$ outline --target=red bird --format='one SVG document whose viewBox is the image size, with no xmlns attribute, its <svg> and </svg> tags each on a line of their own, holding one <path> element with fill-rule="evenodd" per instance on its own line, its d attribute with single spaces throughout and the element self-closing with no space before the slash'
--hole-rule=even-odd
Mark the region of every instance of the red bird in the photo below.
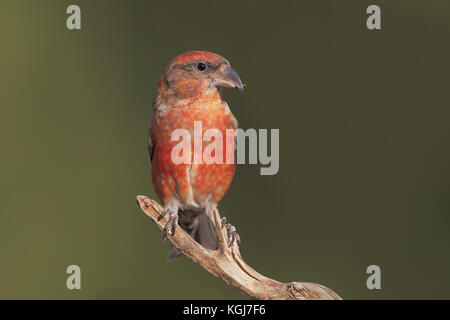
<svg viewBox="0 0 450 320">
<path fill-rule="evenodd" d="M 163 240 L 169 232 L 173 235 L 178 224 L 200 243 L 209 249 L 217 249 L 217 236 L 214 230 L 213 212 L 231 184 L 235 170 L 235 163 L 225 163 L 226 144 L 230 142 L 235 150 L 235 136 L 223 140 L 224 159 L 223 163 L 194 162 L 194 138 L 191 139 L 191 161 L 187 163 L 175 164 L 171 157 L 173 148 L 180 142 L 170 139 L 175 129 L 186 129 L 191 135 L 194 131 L 194 121 L 201 121 L 203 133 L 209 129 L 218 129 L 225 138 L 227 129 L 235 132 L 238 122 L 221 96 L 221 87 L 229 87 L 243 90 L 243 85 L 236 71 L 232 69 L 228 60 L 214 53 L 199 51 L 190 51 L 176 57 L 164 70 L 160 78 L 156 96 L 153 103 L 153 112 L 149 127 L 148 144 L 152 168 L 152 179 L 155 192 L 165 207 L 159 219 L 168 214 L 169 219 L 163 231 Z M 230 245 L 236 240 L 240 240 L 234 227 L 227 224 L 231 236 Z M 170 248 L 169 259 L 179 256 L 179 251 L 175 248 Z M 202 140 L 202 151 L 210 143 Z"/>
</svg>

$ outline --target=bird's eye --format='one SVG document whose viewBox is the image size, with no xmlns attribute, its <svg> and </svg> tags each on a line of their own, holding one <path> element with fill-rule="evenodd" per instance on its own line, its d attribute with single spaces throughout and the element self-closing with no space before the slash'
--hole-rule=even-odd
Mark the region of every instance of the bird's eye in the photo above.
<svg viewBox="0 0 450 320">
<path fill-rule="evenodd" d="M 205 63 L 201 62 L 199 64 L 198 62 L 197 69 L 200 71 L 204 71 L 207 67 Z"/>
</svg>

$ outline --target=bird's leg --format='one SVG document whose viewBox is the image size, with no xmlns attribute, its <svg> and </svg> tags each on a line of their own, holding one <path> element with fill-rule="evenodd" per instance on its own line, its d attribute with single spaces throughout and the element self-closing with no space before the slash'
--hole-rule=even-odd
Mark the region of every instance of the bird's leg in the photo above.
<svg viewBox="0 0 450 320">
<path fill-rule="evenodd" d="M 228 223 L 226 223 L 226 218 L 224 217 L 222 218 L 220 226 L 216 226 L 214 215 L 214 213 L 218 205 L 211 201 L 209 201 L 206 206 L 206 213 L 207 215 L 211 220 L 213 224 L 218 230 L 221 229 L 226 228 L 227 234 L 227 243 L 229 249 L 233 244 L 236 239 L 237 244 L 240 245 L 240 237 L 238 233 L 237 232 L 235 227 Z"/>
<path fill-rule="evenodd" d="M 209 199 L 206 204 L 205 207 L 205 212 L 208 217 L 210 220 L 213 226 L 215 226 L 214 213 L 215 209 L 216 211 L 217 206 L 214 202 Z"/>
<path fill-rule="evenodd" d="M 169 202 L 164 208 L 159 218 L 158 217 L 158 221 L 162 219 L 166 214 L 169 214 L 169 218 L 163 230 L 163 241 L 166 239 L 169 232 L 169 230 L 172 236 L 175 234 L 175 231 L 178 224 L 178 218 L 179 220 L 178 211 L 178 206 L 173 203 Z"/>
<path fill-rule="evenodd" d="M 230 224 L 226 222 L 226 217 L 223 217 L 221 223 L 221 228 L 226 228 L 227 232 L 228 243 L 228 247 L 230 247 L 232 246 L 234 241 L 236 240 L 238 245 L 240 245 L 240 241 L 241 242 L 239 234 L 237 232 L 235 227 Z"/>
</svg>

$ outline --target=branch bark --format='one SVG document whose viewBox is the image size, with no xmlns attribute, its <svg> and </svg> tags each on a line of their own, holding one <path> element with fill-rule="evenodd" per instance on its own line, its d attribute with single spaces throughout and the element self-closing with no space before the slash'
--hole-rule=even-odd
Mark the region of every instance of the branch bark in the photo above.
<svg viewBox="0 0 450 320">
<path fill-rule="evenodd" d="M 260 274 L 245 263 L 241 256 L 237 242 L 236 240 L 230 248 L 227 244 L 228 235 L 226 229 L 221 227 L 221 219 L 218 210 L 215 210 L 214 217 L 216 230 L 218 235 L 219 246 L 218 250 L 211 250 L 202 246 L 181 228 L 177 228 L 174 237 L 169 233 L 167 237 L 172 244 L 178 249 L 188 258 L 215 276 L 221 279 L 231 286 L 243 293 L 253 298 L 266 300 L 270 299 L 285 300 L 316 300 L 320 299 L 335 300 L 341 300 L 341 297 L 337 295 L 334 291 L 324 286 L 318 284 L 306 282 L 296 282 L 284 283 L 271 279 Z M 167 221 L 167 217 L 165 217 L 158 222 L 158 218 L 163 209 L 157 202 L 139 194 L 136 198 L 141 210 L 155 222 L 158 228 L 162 231 Z"/>
</svg>

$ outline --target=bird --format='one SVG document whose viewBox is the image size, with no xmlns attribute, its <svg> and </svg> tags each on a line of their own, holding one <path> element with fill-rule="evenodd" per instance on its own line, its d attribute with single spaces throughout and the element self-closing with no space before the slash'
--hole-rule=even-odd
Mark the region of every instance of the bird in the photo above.
<svg viewBox="0 0 450 320">
<path fill-rule="evenodd" d="M 153 111 L 149 121 L 148 140 L 148 147 L 151 164 L 151 178 L 155 192 L 163 206 L 159 220 L 168 214 L 168 220 L 163 229 L 163 241 L 169 233 L 173 236 L 178 225 L 187 232 L 198 242 L 205 247 L 211 249 L 218 249 L 217 237 L 213 215 L 219 203 L 228 190 L 235 174 L 236 161 L 229 161 L 222 163 L 209 163 L 194 161 L 194 151 L 187 155 L 190 161 L 179 163 L 172 160 L 172 150 L 179 142 L 172 139 L 173 132 L 178 129 L 183 129 L 190 133 L 194 133 L 195 122 L 201 123 L 203 132 L 209 129 L 217 130 L 226 138 L 222 140 L 224 156 L 227 149 L 227 143 L 231 144 L 234 160 L 236 149 L 236 134 L 230 138 L 225 134 L 230 130 L 235 133 L 239 123 L 222 97 L 222 88 L 236 88 L 242 92 L 244 86 L 238 74 L 232 67 L 228 60 L 216 53 L 195 50 L 183 53 L 175 57 L 164 69 L 160 77 L 153 103 Z M 227 226 L 229 237 L 229 247 L 235 240 L 239 244 L 241 239 L 235 228 L 223 218 L 222 225 Z M 172 246 L 167 257 L 171 260 L 181 255 L 178 249 Z M 203 148 L 210 142 L 202 140 Z M 194 143 L 192 138 L 189 145 L 194 149 Z"/>
</svg>

